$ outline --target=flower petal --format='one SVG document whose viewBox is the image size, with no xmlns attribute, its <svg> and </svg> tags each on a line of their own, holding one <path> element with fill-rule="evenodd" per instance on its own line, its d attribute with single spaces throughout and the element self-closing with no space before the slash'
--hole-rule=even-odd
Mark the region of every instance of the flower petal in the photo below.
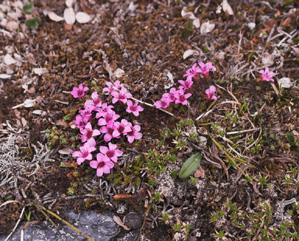
<svg viewBox="0 0 299 241">
<path fill-rule="evenodd" d="M 211 85 L 209 89 L 211 89 L 209 90 L 215 93 L 216 91 L 216 90 L 215 86 L 212 85 L 212 87 Z"/>
<path fill-rule="evenodd" d="M 98 165 L 98 161 L 91 161 L 90 164 L 91 167 L 96 169 Z"/>
<path fill-rule="evenodd" d="M 101 177 L 103 174 L 103 169 L 102 168 L 98 168 L 97 171 L 97 176 Z"/>
<path fill-rule="evenodd" d="M 81 165 L 84 161 L 86 159 L 79 157 L 77 160 L 78 165 Z"/>
<path fill-rule="evenodd" d="M 107 174 L 110 173 L 110 169 L 106 164 L 105 167 L 104 165 L 102 169 L 103 171 L 103 172 Z"/>
<path fill-rule="evenodd" d="M 106 135 L 105 133 L 104 140 L 107 142 L 109 142 L 112 138 L 111 134 L 107 133 Z"/>
<path fill-rule="evenodd" d="M 106 164 L 110 169 L 114 167 L 114 163 L 110 161 L 109 161 L 107 162 L 106 163 Z"/>
</svg>

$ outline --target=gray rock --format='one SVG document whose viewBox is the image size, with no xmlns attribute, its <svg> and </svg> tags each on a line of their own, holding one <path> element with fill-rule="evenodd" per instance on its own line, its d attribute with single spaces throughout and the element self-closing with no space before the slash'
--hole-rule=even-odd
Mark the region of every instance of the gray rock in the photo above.
<svg viewBox="0 0 299 241">
<path fill-rule="evenodd" d="M 127 232 L 123 238 L 116 239 L 118 240 L 116 241 L 136 241 L 138 238 L 140 232 L 140 228 L 139 230 L 135 230 L 131 231 L 128 233 Z"/>
<path fill-rule="evenodd" d="M 112 213 L 106 213 L 104 214 L 91 211 L 84 211 L 80 213 L 76 213 L 72 211 L 69 214 L 68 222 L 91 238 L 96 241 L 112 241 L 115 236 L 119 233 L 120 229 L 118 225 L 114 222 Z M 23 241 L 60 241 L 89 240 L 68 226 L 58 221 L 54 218 L 52 219 L 56 224 L 60 223 L 57 228 L 53 227 L 49 221 L 44 221 L 34 225 L 27 226 L 23 233 Z M 14 234 L 10 237 L 9 241 L 19 241 L 21 237 L 21 232 L 26 222 L 21 222 L 18 227 Z M 7 236 L 0 236 L 0 241 L 4 241 Z"/>
</svg>

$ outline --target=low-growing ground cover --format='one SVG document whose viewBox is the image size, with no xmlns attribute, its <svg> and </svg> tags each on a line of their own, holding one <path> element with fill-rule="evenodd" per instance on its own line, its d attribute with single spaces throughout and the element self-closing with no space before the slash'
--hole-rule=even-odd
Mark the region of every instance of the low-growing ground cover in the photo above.
<svg viewBox="0 0 299 241">
<path fill-rule="evenodd" d="M 35 1 L 33 6 L 24 8 L 21 1 L 8 1 L 1 5 L 1 33 L 0 118 L 0 212 L 2 216 L 0 223 L 0 233 L 10 232 L 19 218 L 44 219 L 43 207 L 64 217 L 64 211 L 70 209 L 92 209 L 99 211 L 110 209 L 122 216 L 132 211 L 140 213 L 144 221 L 140 236 L 144 240 L 226 240 L 269 240 L 298 239 L 298 198 L 299 172 L 298 61 L 298 4 L 294 1 L 210 1 L 187 1 L 65 1 Z M 85 23 L 79 16 L 74 24 L 70 13 L 60 20 L 53 13 L 63 17 L 66 7 L 68 12 L 84 12 L 91 18 Z M 115 113 L 107 111 L 109 104 Z M 27 18 L 34 19 L 25 25 Z"/>
</svg>

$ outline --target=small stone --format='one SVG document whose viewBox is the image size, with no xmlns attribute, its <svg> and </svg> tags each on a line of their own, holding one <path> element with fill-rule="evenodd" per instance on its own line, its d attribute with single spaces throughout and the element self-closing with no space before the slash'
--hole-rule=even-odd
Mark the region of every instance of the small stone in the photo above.
<svg viewBox="0 0 299 241">
<path fill-rule="evenodd" d="M 139 214 L 134 212 L 131 212 L 126 215 L 124 219 L 124 223 L 125 225 L 133 230 L 140 229 L 142 225 L 142 220 Z"/>
<path fill-rule="evenodd" d="M 184 202 L 177 197 L 175 195 L 170 201 L 171 205 L 172 203 L 173 205 L 178 207 L 182 205 L 183 203 Z"/>
</svg>

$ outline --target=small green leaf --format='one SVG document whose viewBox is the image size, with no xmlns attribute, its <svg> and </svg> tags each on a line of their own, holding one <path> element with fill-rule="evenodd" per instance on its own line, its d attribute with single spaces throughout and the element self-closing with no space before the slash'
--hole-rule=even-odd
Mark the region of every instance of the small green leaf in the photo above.
<svg viewBox="0 0 299 241">
<path fill-rule="evenodd" d="M 28 214 L 25 212 L 25 215 L 28 222 L 30 221 L 31 213 L 30 211 Z"/>
<path fill-rule="evenodd" d="M 185 27 L 187 30 L 191 31 L 193 26 L 192 22 L 188 19 L 188 21 Z"/>
<path fill-rule="evenodd" d="M 141 180 L 140 177 L 137 176 L 136 178 L 135 187 L 137 188 L 140 184 Z"/>
<path fill-rule="evenodd" d="M 139 171 L 143 170 L 141 168 L 137 166 L 133 166 L 133 169 Z"/>
<path fill-rule="evenodd" d="M 286 135 L 287 139 L 289 143 L 289 144 L 293 146 L 295 144 L 295 140 L 294 135 L 292 132 L 287 132 Z"/>
<path fill-rule="evenodd" d="M 31 11 L 33 7 L 33 3 L 28 3 L 24 5 L 23 8 L 23 12 L 26 14 L 30 15 L 31 13 Z"/>
<path fill-rule="evenodd" d="M 170 129 L 168 128 L 166 128 L 162 130 L 161 136 L 165 138 L 169 138 L 171 135 Z"/>
<path fill-rule="evenodd" d="M 200 166 L 201 162 L 201 155 L 200 153 L 196 153 L 187 159 L 183 165 L 179 173 L 179 177 L 182 179 L 186 178 L 193 174 Z"/>
<path fill-rule="evenodd" d="M 113 179 L 114 179 L 120 176 L 120 173 L 118 172 L 113 174 L 112 174 L 107 177 L 108 180 Z"/>
<path fill-rule="evenodd" d="M 9 195 L 5 197 L 5 200 L 9 200 L 12 199 L 13 196 L 11 195 Z"/>
<path fill-rule="evenodd" d="M 113 183 L 112 186 L 113 187 L 115 186 L 121 181 L 122 177 L 117 178 Z"/>
<path fill-rule="evenodd" d="M 282 6 L 285 6 L 294 2 L 294 0 L 285 0 L 284 2 L 283 0 Z"/>
<path fill-rule="evenodd" d="M 33 29 L 37 28 L 38 26 L 41 22 L 39 18 L 32 18 L 34 19 L 30 19 L 25 22 L 25 25 L 30 28 Z"/>
</svg>

